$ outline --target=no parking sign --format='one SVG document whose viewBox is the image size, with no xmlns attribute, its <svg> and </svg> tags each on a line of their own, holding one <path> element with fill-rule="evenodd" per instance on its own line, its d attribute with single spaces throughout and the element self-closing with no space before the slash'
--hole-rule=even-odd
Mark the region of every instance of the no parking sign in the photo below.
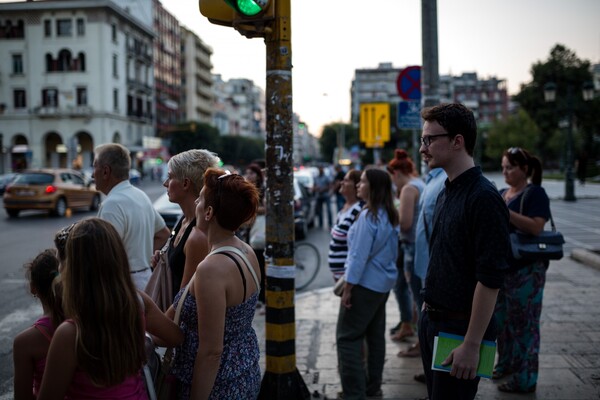
<svg viewBox="0 0 600 400">
<path fill-rule="evenodd" d="M 405 100 L 421 100 L 421 66 L 410 66 L 403 69 L 399 74 L 396 82 L 398 94 Z"/>
</svg>

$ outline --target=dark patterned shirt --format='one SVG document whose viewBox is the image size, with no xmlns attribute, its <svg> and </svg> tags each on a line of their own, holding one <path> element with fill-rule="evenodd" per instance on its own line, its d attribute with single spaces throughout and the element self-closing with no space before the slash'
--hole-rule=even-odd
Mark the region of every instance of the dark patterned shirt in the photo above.
<svg viewBox="0 0 600 400">
<path fill-rule="evenodd" d="M 463 173 L 451 182 L 446 180 L 445 187 L 437 201 L 434 217 L 434 223 L 430 246 L 430 261 L 424 289 L 424 300 L 433 307 L 462 312 L 467 312 L 471 310 L 475 287 L 478 281 L 490 288 L 500 288 L 503 282 L 503 276 L 507 266 L 507 258 L 510 250 L 509 233 L 509 215 L 507 207 L 496 189 L 489 180 L 484 177 L 479 167 L 473 167 Z"/>
</svg>

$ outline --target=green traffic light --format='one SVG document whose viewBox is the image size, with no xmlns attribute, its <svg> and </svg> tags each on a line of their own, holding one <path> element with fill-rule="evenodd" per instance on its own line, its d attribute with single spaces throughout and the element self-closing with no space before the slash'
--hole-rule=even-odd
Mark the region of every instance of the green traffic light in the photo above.
<svg viewBox="0 0 600 400">
<path fill-rule="evenodd" d="M 225 0 L 227 4 L 231 6 L 237 11 L 243 15 L 252 17 L 257 15 L 262 12 L 268 3 L 268 0 Z"/>
</svg>

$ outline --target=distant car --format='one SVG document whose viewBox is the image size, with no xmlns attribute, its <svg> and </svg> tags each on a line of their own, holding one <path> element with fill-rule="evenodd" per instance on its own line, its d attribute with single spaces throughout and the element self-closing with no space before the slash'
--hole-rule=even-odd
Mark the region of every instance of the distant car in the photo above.
<svg viewBox="0 0 600 400">
<path fill-rule="evenodd" d="M 14 181 L 15 178 L 17 177 L 18 173 L 6 173 L 8 174 L 4 174 L 0 175 L 0 195 L 3 195 L 5 191 L 7 186 Z"/>
<path fill-rule="evenodd" d="M 27 170 L 19 174 L 6 190 L 4 197 L 4 206 L 9 217 L 17 217 L 22 210 L 48 210 L 52 215 L 64 216 L 68 208 L 87 208 L 92 211 L 97 210 L 100 204 L 101 198 L 100 192 L 97 191 L 93 183 L 89 182 L 81 173 L 70 169 L 39 169 L 35 170 Z"/>
<path fill-rule="evenodd" d="M 141 181 L 141 173 L 137 170 L 132 168 L 129 172 L 129 180 L 131 184 L 135 185 L 139 185 L 139 184 Z"/>
<path fill-rule="evenodd" d="M 154 207 L 163 218 L 168 228 L 169 228 L 171 231 L 183 213 L 179 204 L 171 202 L 168 197 L 166 192 L 158 198 L 153 204 Z"/>
<path fill-rule="evenodd" d="M 316 177 L 315 172 L 312 167 L 308 167 L 310 168 L 305 168 L 294 171 L 294 175 L 297 179 L 311 194 L 314 192 L 315 178 Z M 318 168 L 316 171 L 318 175 Z"/>
<path fill-rule="evenodd" d="M 314 220 L 316 212 L 316 199 L 314 195 L 310 194 L 307 188 L 299 182 L 298 178 L 294 175 L 293 183 L 294 189 L 294 211 L 295 233 L 296 239 L 304 239 L 307 235 L 308 229 L 314 225 Z"/>
</svg>

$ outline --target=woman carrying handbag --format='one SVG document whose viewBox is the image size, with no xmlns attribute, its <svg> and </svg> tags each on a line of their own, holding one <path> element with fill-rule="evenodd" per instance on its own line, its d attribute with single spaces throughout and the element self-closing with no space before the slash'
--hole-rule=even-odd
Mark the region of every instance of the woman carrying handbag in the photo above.
<svg viewBox="0 0 600 400">
<path fill-rule="evenodd" d="M 546 278 L 547 262 L 534 260 L 517 260 L 511 256 L 509 260 L 509 269 L 505 275 L 504 286 L 499 292 L 495 313 L 498 329 L 497 345 L 499 356 L 493 375 L 493 379 L 509 378 L 498 386 L 499 390 L 505 392 L 530 393 L 535 391 L 538 374 L 538 360 L 540 344 L 540 320 L 543 292 Z M 538 235 L 543 229 L 546 222 L 550 217 L 550 206 L 547 194 L 541 186 L 542 176 L 542 168 L 540 160 L 524 149 L 517 147 L 512 147 L 505 151 L 502 158 L 502 172 L 508 187 L 500 191 L 510 211 L 510 232 L 519 231 L 532 235 Z"/>
</svg>

